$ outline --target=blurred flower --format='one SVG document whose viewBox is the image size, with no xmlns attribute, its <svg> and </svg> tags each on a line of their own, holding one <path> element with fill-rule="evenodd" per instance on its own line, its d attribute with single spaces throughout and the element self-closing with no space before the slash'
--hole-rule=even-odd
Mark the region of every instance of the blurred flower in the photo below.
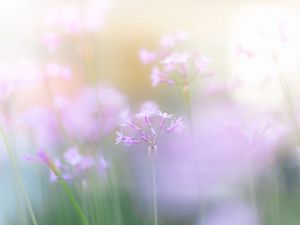
<svg viewBox="0 0 300 225">
<path fill-rule="evenodd" d="M 175 35 L 166 35 L 162 37 L 160 42 L 161 48 L 156 51 L 150 51 L 146 49 L 142 48 L 139 53 L 140 60 L 143 64 L 147 64 L 154 63 L 152 69 L 151 76 L 152 86 L 156 86 L 161 83 L 165 83 L 171 85 L 176 84 L 180 86 L 186 88 L 200 76 L 198 75 L 208 75 L 212 74 L 208 67 L 211 60 L 205 56 L 194 53 L 177 51 L 175 48 L 177 44 L 186 40 L 188 36 L 188 34 L 182 31 L 175 33 Z"/>
<path fill-rule="evenodd" d="M 103 135 L 109 134 L 114 129 L 115 129 L 119 122 L 119 118 L 126 106 L 126 102 L 124 96 L 115 89 L 110 87 L 101 86 L 97 87 L 86 88 L 80 91 L 74 100 L 63 98 L 56 98 L 56 104 L 61 114 L 63 125 L 68 135 L 84 142 L 89 141 L 96 142 Z"/>
<path fill-rule="evenodd" d="M 27 133 L 32 134 L 31 138 L 33 139 L 38 148 L 54 148 L 60 143 L 61 139 L 61 132 L 59 129 L 58 120 L 54 112 L 47 108 L 42 106 L 36 106 L 32 107 L 26 111 L 22 112 L 17 118 L 18 123 L 21 127 Z"/>
<path fill-rule="evenodd" d="M 106 160 L 102 155 L 100 155 L 99 160 L 97 166 L 97 168 L 96 168 L 99 174 L 103 176 L 106 175 L 107 168 L 108 169 L 111 165 L 111 163 Z"/>
<path fill-rule="evenodd" d="M 144 48 L 142 48 L 139 53 L 139 57 L 142 63 L 146 65 L 147 64 L 154 62 L 157 58 L 157 57 L 156 53 L 150 51 Z"/>
<path fill-rule="evenodd" d="M 23 156 L 23 159 L 30 162 L 35 163 L 40 163 L 48 165 L 50 162 L 50 160 L 48 156 L 45 151 L 41 150 L 37 152 L 36 155 L 27 155 Z"/>
<path fill-rule="evenodd" d="M 100 30 L 103 26 L 107 13 L 112 7 L 111 1 L 102 0 L 104 1 L 89 0 L 81 4 L 82 5 L 68 3 L 60 6 L 61 7 L 54 7 L 49 10 L 44 17 L 44 25 L 51 29 L 59 30 L 63 32 L 71 33 L 88 32 L 96 32 Z M 53 37 L 48 40 L 48 47 L 55 43 Z"/>
<path fill-rule="evenodd" d="M 174 47 L 176 43 L 182 42 L 187 40 L 189 35 L 188 34 L 187 32 L 182 31 L 178 31 L 174 34 L 163 35 L 160 40 L 160 46 L 164 48 L 170 48 Z"/>
<path fill-rule="evenodd" d="M 157 179 L 159 202 L 166 208 L 161 210 L 177 214 L 177 208 L 172 208 L 174 203 L 184 205 L 186 209 L 193 210 L 199 198 L 203 201 L 208 201 L 217 197 L 227 195 L 231 195 L 233 186 L 252 176 L 253 169 L 257 176 L 263 171 L 272 166 L 279 150 L 278 146 L 283 141 L 288 129 L 281 121 L 274 116 L 263 113 L 258 113 L 245 107 L 237 106 L 232 103 L 217 102 L 204 104 L 200 106 L 198 111 L 194 111 L 194 144 L 191 143 L 191 138 L 186 134 L 182 134 L 174 139 L 166 137 L 159 145 L 164 151 L 160 152 L 156 160 Z M 136 161 L 139 181 L 139 188 L 144 196 L 152 198 L 146 194 L 150 191 L 151 186 L 144 174 L 144 170 L 140 170 L 144 165 L 143 157 L 139 157 Z"/>
<path fill-rule="evenodd" d="M 77 147 L 73 146 L 65 151 L 63 155 L 64 163 L 63 163 L 58 159 L 52 160 L 45 151 L 39 151 L 34 155 L 24 155 L 23 159 L 29 162 L 45 164 L 50 169 L 49 180 L 54 183 L 60 176 L 66 180 L 70 181 L 81 180 L 81 181 L 85 179 L 87 170 L 94 169 L 102 175 L 105 174 L 110 165 L 102 155 L 99 156 L 99 160 L 97 163 L 94 159 L 94 157 L 87 155 L 82 155 Z"/>
<path fill-rule="evenodd" d="M 44 150 L 40 150 L 34 155 L 24 155 L 23 158 L 25 160 L 32 163 L 39 163 L 44 164 L 48 167 L 50 171 L 49 178 L 50 182 L 53 182 L 57 180 L 57 178 L 61 176 L 62 178 L 67 179 L 70 177 L 68 175 L 61 172 L 60 170 L 62 166 L 61 165 L 60 161 L 58 160 L 53 161 Z"/>
<path fill-rule="evenodd" d="M 60 77 L 66 79 L 70 79 L 72 77 L 72 73 L 69 67 L 55 63 L 48 63 L 45 67 L 45 73 L 47 77 Z"/>
<path fill-rule="evenodd" d="M 49 32 L 45 34 L 44 34 L 42 38 L 42 42 L 47 48 L 50 52 L 52 52 L 56 51 L 61 44 L 62 42 L 62 38 L 57 34 L 53 32 Z"/>
<path fill-rule="evenodd" d="M 219 190 L 222 185 L 230 185 L 243 179 L 250 176 L 254 170 L 258 173 L 272 164 L 278 150 L 278 146 L 283 140 L 289 128 L 282 122 L 270 113 L 258 113 L 246 107 L 237 106 L 229 102 L 225 104 L 219 102 L 206 107 L 201 106 L 197 115 L 196 121 L 194 126 L 195 130 L 195 135 L 197 149 L 202 149 L 195 152 L 199 180 L 202 193 L 211 193 L 215 190 Z"/>
<path fill-rule="evenodd" d="M 91 168 L 95 163 L 92 157 L 86 156 L 82 156 L 79 152 L 78 148 L 76 147 L 70 147 L 64 154 L 64 158 L 67 163 L 74 167 L 75 167 L 80 170 L 85 170 Z"/>
</svg>

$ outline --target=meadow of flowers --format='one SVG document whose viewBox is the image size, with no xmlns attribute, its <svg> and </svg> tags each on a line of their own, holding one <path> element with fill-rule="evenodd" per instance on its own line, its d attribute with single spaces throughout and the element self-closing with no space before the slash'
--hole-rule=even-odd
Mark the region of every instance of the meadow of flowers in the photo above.
<svg viewBox="0 0 300 225">
<path fill-rule="evenodd" d="M 162 16 L 170 3 L 93 0 L 80 1 L 55 1 L 46 4 L 38 15 L 35 34 L 36 56 L 26 56 L 27 52 L 18 58 L 2 57 L 0 63 L 0 180 L 0 225 L 153 225 L 300 225 L 300 219 L 300 133 L 299 74 L 300 70 L 299 17 L 296 9 L 288 9 L 281 5 L 257 5 L 243 8 L 229 19 L 226 54 L 219 53 L 213 41 L 222 31 L 212 34 L 207 43 L 199 37 L 199 33 L 187 23 L 178 24 L 169 19 L 170 27 L 149 22 L 142 15 L 146 10 L 151 19 Z M 175 13 L 175 18 L 186 18 L 198 8 L 211 9 L 205 4 L 186 1 L 180 15 Z M 203 17 L 208 24 L 211 19 L 207 13 Z M 212 8 L 221 9 L 212 3 Z M 210 33 L 207 29 L 201 32 Z"/>
</svg>

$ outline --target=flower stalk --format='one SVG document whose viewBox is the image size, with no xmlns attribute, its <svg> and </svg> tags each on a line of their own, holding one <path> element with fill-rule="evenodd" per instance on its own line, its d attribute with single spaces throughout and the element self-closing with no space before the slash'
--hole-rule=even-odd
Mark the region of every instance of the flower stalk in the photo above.
<svg viewBox="0 0 300 225">
<path fill-rule="evenodd" d="M 24 183 L 17 165 L 16 158 L 15 154 L 10 144 L 9 143 L 5 133 L 1 127 L 0 128 L 0 132 L 8 153 L 14 171 L 18 182 L 20 186 L 22 194 L 23 194 L 25 201 L 26 206 L 27 206 L 30 217 L 33 224 L 34 225 L 38 225 L 37 221 L 32 205 L 28 194 L 25 187 Z"/>
</svg>

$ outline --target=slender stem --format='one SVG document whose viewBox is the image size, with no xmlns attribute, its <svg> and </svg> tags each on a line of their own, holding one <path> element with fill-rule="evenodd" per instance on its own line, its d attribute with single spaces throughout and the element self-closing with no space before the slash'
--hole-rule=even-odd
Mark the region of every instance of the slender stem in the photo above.
<svg viewBox="0 0 300 225">
<path fill-rule="evenodd" d="M 122 219 L 121 209 L 119 196 L 118 191 L 117 189 L 115 179 L 114 181 L 113 170 L 112 172 L 108 172 L 108 179 L 110 187 L 110 193 L 112 196 L 113 200 L 112 204 L 116 219 L 116 223 L 117 225 L 121 225 L 123 224 Z"/>
<path fill-rule="evenodd" d="M 188 85 L 186 90 L 183 90 L 183 95 L 186 109 L 188 116 L 189 123 L 190 127 L 191 137 L 192 137 L 192 141 L 194 144 L 194 128 L 193 123 L 191 103 L 190 88 Z"/>
<path fill-rule="evenodd" d="M 16 161 L 16 157 L 12 148 L 8 141 L 8 140 L 5 133 L 1 127 L 0 128 L 0 132 L 5 145 L 9 155 L 9 157 L 13 167 L 17 180 L 21 188 L 21 191 L 24 197 L 26 206 L 27 206 L 30 216 L 33 225 L 37 225 L 38 224 L 37 221 L 29 196 L 27 192 L 22 178 Z"/>
<path fill-rule="evenodd" d="M 157 198 L 156 181 L 156 176 L 155 161 L 155 157 L 153 154 L 151 157 L 151 168 L 152 184 L 152 196 L 153 212 L 153 219 L 154 225 L 158 225 L 158 221 L 157 204 Z"/>
<path fill-rule="evenodd" d="M 77 202 L 75 198 L 72 193 L 72 192 L 69 187 L 65 180 L 61 177 L 60 176 L 59 181 L 68 197 L 71 203 L 74 207 L 77 213 L 81 219 L 84 225 L 89 225 L 88 219 L 86 217 L 83 211 Z"/>
<path fill-rule="evenodd" d="M 87 81 L 92 84 L 95 82 L 95 76 L 94 78 L 93 74 L 88 58 L 88 51 L 84 35 L 82 35 L 80 39 L 80 56 L 84 71 L 85 72 Z"/>
<path fill-rule="evenodd" d="M 280 63 L 276 58 L 275 61 L 277 63 L 278 69 L 278 77 L 282 92 L 287 108 L 289 117 L 294 128 L 294 130 L 296 137 L 298 148 L 300 148 L 300 130 L 298 126 L 297 118 L 295 112 L 294 105 L 292 99 L 292 98 L 287 80 L 286 80 L 282 69 Z"/>
<path fill-rule="evenodd" d="M 285 100 L 288 109 L 288 113 L 292 123 L 293 124 L 296 137 L 298 147 L 300 147 L 300 132 L 299 128 L 297 124 L 297 119 L 295 113 L 294 106 L 292 100 L 291 95 L 287 82 L 282 74 L 279 74 L 279 78 L 281 87 Z"/>
<path fill-rule="evenodd" d="M 250 183 L 249 187 L 250 191 L 250 197 L 253 205 L 257 210 L 258 204 L 257 205 L 256 189 L 256 178 L 254 165 L 252 159 L 251 160 L 250 177 Z"/>
</svg>

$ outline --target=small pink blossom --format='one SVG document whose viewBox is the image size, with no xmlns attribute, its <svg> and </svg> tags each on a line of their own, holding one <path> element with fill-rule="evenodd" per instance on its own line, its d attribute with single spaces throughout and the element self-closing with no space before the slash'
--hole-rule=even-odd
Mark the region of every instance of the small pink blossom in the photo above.
<svg viewBox="0 0 300 225">
<path fill-rule="evenodd" d="M 172 120 L 170 125 L 166 130 L 166 132 L 175 133 L 180 133 L 184 127 L 183 125 L 182 118 L 181 117 L 177 118 L 174 122 L 174 120 Z"/>
<path fill-rule="evenodd" d="M 90 168 L 94 165 L 94 161 L 92 157 L 88 156 L 84 156 L 79 153 L 79 149 L 75 146 L 70 148 L 64 153 L 64 158 L 68 164 L 69 164 L 82 170 L 84 170 Z"/>
<path fill-rule="evenodd" d="M 166 83 L 170 85 L 173 85 L 175 82 L 170 78 L 168 73 L 160 71 L 161 70 L 157 67 L 153 67 L 151 75 L 152 86 L 155 87 L 159 84 L 162 83 Z"/>
<path fill-rule="evenodd" d="M 81 156 L 77 147 L 72 147 L 68 149 L 64 154 L 64 158 L 66 161 L 68 163 L 73 166 L 75 166 L 79 164 L 82 158 L 82 156 Z"/>
<path fill-rule="evenodd" d="M 146 65 L 146 64 L 153 63 L 157 58 L 157 57 L 156 53 L 143 48 L 142 48 L 139 53 L 139 57 L 142 63 Z"/>
<path fill-rule="evenodd" d="M 55 63 L 48 63 L 45 68 L 45 72 L 47 77 L 60 77 L 66 79 L 70 79 L 72 77 L 72 73 L 69 67 Z"/>
<path fill-rule="evenodd" d="M 50 161 L 49 157 L 48 156 L 45 151 L 41 150 L 37 152 L 36 155 L 25 155 L 24 154 L 23 159 L 29 162 L 35 163 L 39 163 L 48 165 Z"/>
<path fill-rule="evenodd" d="M 45 34 L 44 34 L 42 38 L 42 41 L 43 43 L 47 48 L 50 52 L 52 52 L 56 51 L 61 44 L 62 42 L 62 38 L 57 34 L 53 32 L 49 32 Z"/>
<path fill-rule="evenodd" d="M 119 122 L 119 118 L 126 107 L 126 101 L 124 96 L 119 91 L 114 88 L 106 86 L 100 86 L 98 87 L 86 88 L 80 91 L 74 99 L 61 98 L 56 101 L 62 117 L 62 122 L 67 134 L 83 142 L 97 142 L 102 135 L 109 134 L 112 130 L 116 128 Z"/>
<path fill-rule="evenodd" d="M 171 35 L 165 35 L 161 37 L 160 42 L 160 46 L 164 48 L 170 48 L 174 47 L 174 46 L 176 42 L 175 37 Z"/>
<path fill-rule="evenodd" d="M 171 85 L 176 84 L 183 87 L 183 86 L 188 87 L 190 83 L 194 82 L 196 78 L 206 75 L 211 75 L 212 73 L 208 68 L 211 60 L 207 57 L 193 52 L 185 52 L 179 51 L 175 49 L 177 43 L 184 41 L 189 37 L 184 31 L 180 31 L 172 35 L 166 35 L 162 37 L 160 42 L 161 48 L 155 51 L 146 50 L 144 48 L 140 50 L 140 59 L 143 64 L 148 64 L 152 63 L 154 64 L 150 75 L 153 88 L 159 84 L 164 83 Z"/>
</svg>

